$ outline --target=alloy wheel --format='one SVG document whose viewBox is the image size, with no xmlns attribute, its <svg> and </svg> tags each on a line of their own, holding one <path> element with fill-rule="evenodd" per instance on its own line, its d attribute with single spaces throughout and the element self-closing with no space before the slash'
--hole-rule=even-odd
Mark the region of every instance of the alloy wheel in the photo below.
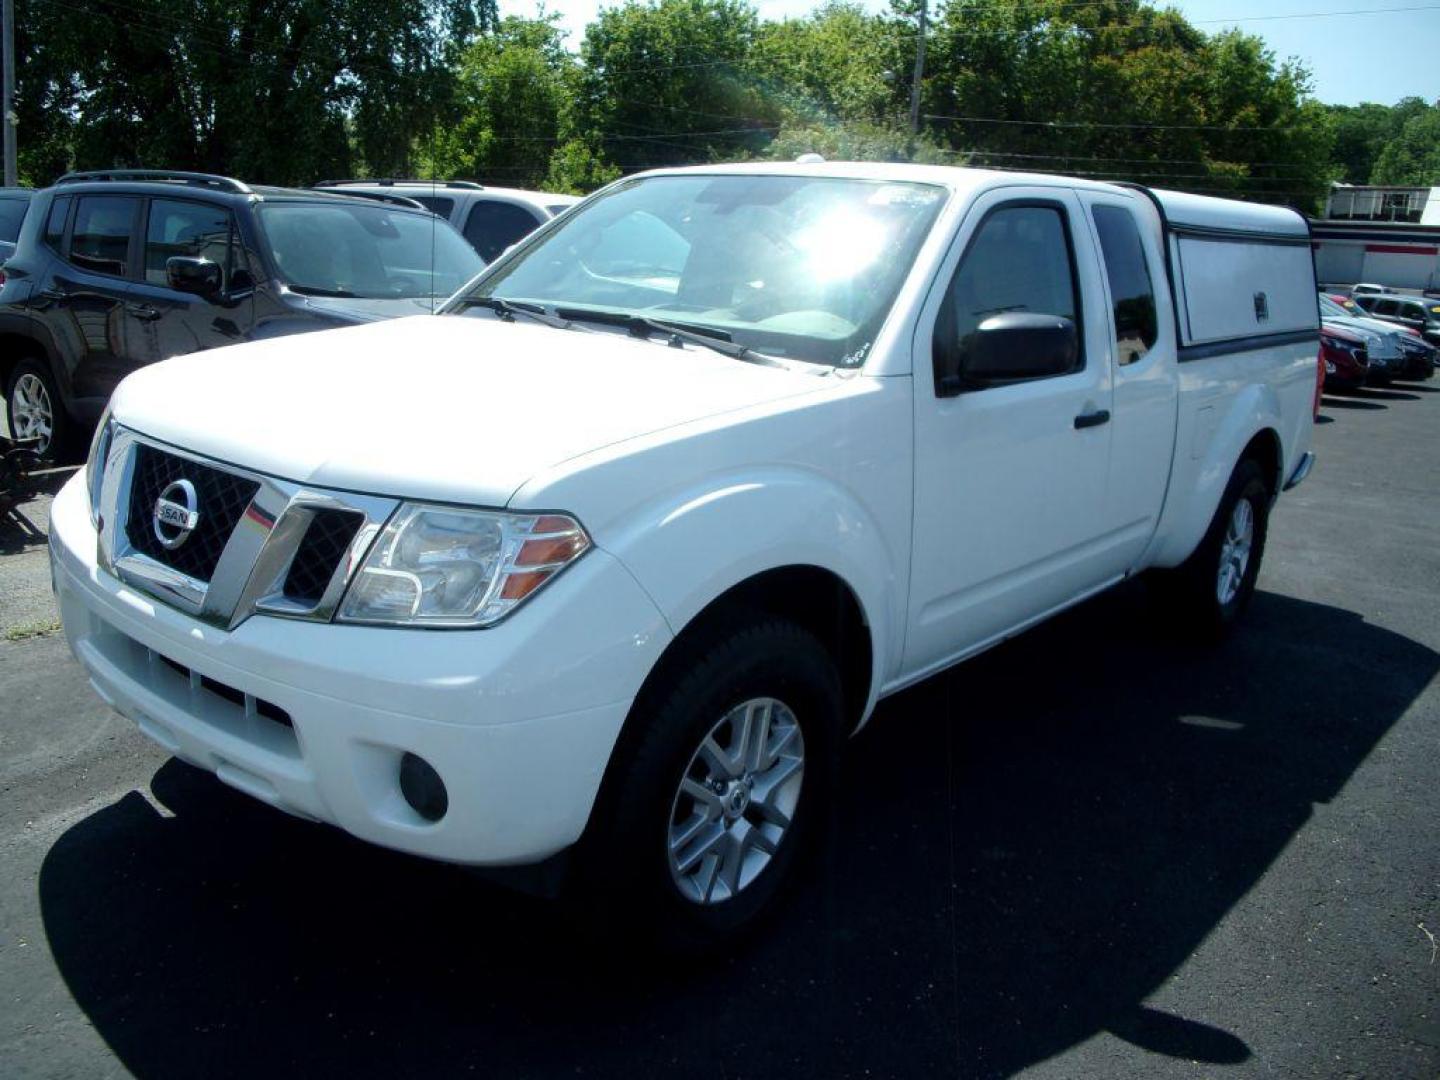
<svg viewBox="0 0 1440 1080">
<path fill-rule="evenodd" d="M 667 841 L 670 876 L 684 897 L 705 906 L 731 899 L 753 882 L 772 860 L 791 827 L 803 785 L 805 748 L 802 730 L 791 708 L 775 698 L 752 698 L 731 709 L 708 732 L 692 756 L 673 799 Z"/>
<path fill-rule="evenodd" d="M 1249 499 L 1240 497 L 1233 508 L 1221 547 L 1216 586 L 1217 599 L 1222 606 L 1230 604 L 1239 593 L 1249 564 L 1254 537 L 1254 509 Z"/>
<path fill-rule="evenodd" d="M 48 451 L 53 434 L 54 420 L 53 408 L 48 390 L 39 376 L 27 372 L 18 378 L 13 388 L 9 412 L 12 429 L 11 436 L 18 440 L 38 439 L 37 452 L 43 456 Z"/>
</svg>

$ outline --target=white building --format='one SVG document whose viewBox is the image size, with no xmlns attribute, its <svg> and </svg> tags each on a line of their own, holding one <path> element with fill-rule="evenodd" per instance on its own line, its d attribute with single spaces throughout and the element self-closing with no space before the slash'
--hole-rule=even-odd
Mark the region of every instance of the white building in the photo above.
<svg viewBox="0 0 1440 1080">
<path fill-rule="evenodd" d="M 1440 291 L 1440 187 L 1380 186 L 1357 186 L 1333 184 L 1325 219 L 1311 219 L 1317 279 L 1324 284 L 1343 285 L 1365 282 L 1406 290 Z"/>
</svg>

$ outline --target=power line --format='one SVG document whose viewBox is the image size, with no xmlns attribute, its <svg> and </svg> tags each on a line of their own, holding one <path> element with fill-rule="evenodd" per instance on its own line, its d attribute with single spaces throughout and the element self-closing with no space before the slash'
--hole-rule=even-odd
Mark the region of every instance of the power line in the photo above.
<svg viewBox="0 0 1440 1080">
<path fill-rule="evenodd" d="M 926 113 L 926 119 L 997 125 L 1008 125 L 1062 129 L 1097 129 L 1171 131 L 1178 130 L 1228 132 L 1264 132 L 1289 130 L 1285 125 L 1233 125 L 1122 123 L 1090 121 L 1050 121 L 1008 119 Z"/>
</svg>

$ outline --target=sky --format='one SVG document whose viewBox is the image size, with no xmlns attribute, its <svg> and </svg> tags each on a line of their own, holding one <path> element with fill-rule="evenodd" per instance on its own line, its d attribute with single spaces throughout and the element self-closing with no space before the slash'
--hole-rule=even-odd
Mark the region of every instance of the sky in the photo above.
<svg viewBox="0 0 1440 1080">
<path fill-rule="evenodd" d="M 1200 29 L 1212 33 L 1233 26 L 1262 37 L 1280 58 L 1299 57 L 1312 72 L 1314 96 L 1329 104 L 1354 104 L 1367 100 L 1389 105 L 1408 95 L 1432 101 L 1440 99 L 1440 0 L 1248 0 L 1174 0 L 1157 6 L 1175 6 Z M 570 47 L 577 49 L 585 27 L 601 6 L 617 6 L 600 0 L 549 0 L 545 10 L 561 13 L 563 25 L 571 32 Z M 804 16 L 817 5 L 815 0 L 759 0 L 754 5 L 766 20 Z M 502 14 L 533 15 L 537 8 L 536 0 L 499 0 Z M 865 6 L 876 11 L 889 7 L 885 0 L 865 0 Z"/>
</svg>

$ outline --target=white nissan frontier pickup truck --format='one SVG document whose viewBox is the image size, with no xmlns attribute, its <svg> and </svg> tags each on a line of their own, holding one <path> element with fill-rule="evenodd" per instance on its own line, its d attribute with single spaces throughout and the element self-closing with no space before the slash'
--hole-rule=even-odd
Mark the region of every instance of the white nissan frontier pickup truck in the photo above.
<svg viewBox="0 0 1440 1080">
<path fill-rule="evenodd" d="M 182 355 L 134 373 L 118 388 L 83 471 L 54 500 L 50 552 L 65 632 L 98 694 L 163 748 L 261 801 L 393 849 L 476 867 L 529 867 L 546 885 L 679 946 L 727 941 L 774 901 L 831 794 L 840 747 L 883 699 L 1139 572 L 1153 569 L 1189 624 L 1223 632 L 1252 597 L 1274 500 L 1308 473 L 1319 331 L 1308 224 L 1287 209 L 1066 178 L 957 168 L 820 162 L 671 169 L 622 178 L 529 236 L 453 297 L 442 313 Z"/>
</svg>

